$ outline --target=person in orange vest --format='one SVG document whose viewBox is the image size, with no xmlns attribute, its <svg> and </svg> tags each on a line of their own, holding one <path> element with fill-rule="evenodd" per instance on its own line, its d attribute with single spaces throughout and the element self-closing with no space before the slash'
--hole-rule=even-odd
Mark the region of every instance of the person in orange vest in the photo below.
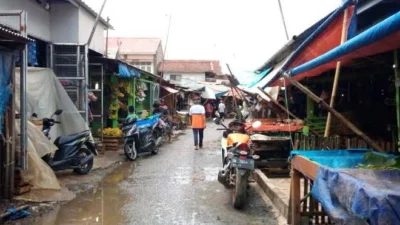
<svg viewBox="0 0 400 225">
<path fill-rule="evenodd" d="M 206 127 L 206 121 L 205 110 L 204 106 L 200 104 L 200 98 L 199 100 L 198 98 L 194 100 L 194 105 L 190 107 L 189 112 L 189 114 L 191 118 L 191 124 L 193 132 L 195 150 L 199 150 L 198 149 L 203 147 L 203 140 L 204 130 Z"/>
</svg>

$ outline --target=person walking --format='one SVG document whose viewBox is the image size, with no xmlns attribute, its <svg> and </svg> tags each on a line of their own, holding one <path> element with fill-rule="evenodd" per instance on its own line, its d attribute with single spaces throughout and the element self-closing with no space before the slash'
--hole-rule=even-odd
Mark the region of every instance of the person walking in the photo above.
<svg viewBox="0 0 400 225">
<path fill-rule="evenodd" d="M 190 107 L 189 111 L 189 115 L 191 119 L 191 124 L 193 132 L 195 150 L 199 150 L 198 149 L 203 147 L 203 140 L 204 130 L 206 127 L 205 109 L 203 105 L 200 104 L 200 99 L 195 99 L 194 101 L 194 105 Z"/>
<path fill-rule="evenodd" d="M 223 101 L 224 100 L 220 100 L 220 102 L 218 106 L 218 112 L 220 116 L 220 118 L 223 122 L 224 121 L 225 115 L 226 106 L 225 105 Z"/>
</svg>

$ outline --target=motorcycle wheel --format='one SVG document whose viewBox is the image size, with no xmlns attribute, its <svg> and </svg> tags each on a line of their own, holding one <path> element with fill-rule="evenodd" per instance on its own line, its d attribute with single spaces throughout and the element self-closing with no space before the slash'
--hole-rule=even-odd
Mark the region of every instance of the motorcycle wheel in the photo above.
<svg viewBox="0 0 400 225">
<path fill-rule="evenodd" d="M 154 143 L 154 147 L 151 153 L 151 154 L 155 155 L 158 154 L 159 150 L 159 146 L 155 146 L 157 145 Z"/>
<path fill-rule="evenodd" d="M 248 179 L 248 175 L 247 171 L 244 175 L 240 175 L 239 173 L 239 169 L 237 168 L 235 168 L 235 176 L 236 174 L 235 186 L 232 191 L 232 204 L 234 208 L 239 209 L 243 208 L 247 198 L 247 187 Z"/>
<path fill-rule="evenodd" d="M 133 141 L 131 141 L 126 143 L 125 142 L 124 148 L 124 152 L 128 160 L 132 161 L 136 160 L 137 156 L 137 152 L 135 144 Z"/>
<path fill-rule="evenodd" d="M 74 169 L 73 171 L 78 174 L 80 175 L 84 175 L 88 174 L 91 170 L 93 166 L 93 158 L 92 158 L 83 165 L 82 165 L 79 167 Z M 83 148 L 81 148 L 78 153 L 79 158 L 84 158 L 92 154 L 92 153 L 89 149 Z"/>
</svg>

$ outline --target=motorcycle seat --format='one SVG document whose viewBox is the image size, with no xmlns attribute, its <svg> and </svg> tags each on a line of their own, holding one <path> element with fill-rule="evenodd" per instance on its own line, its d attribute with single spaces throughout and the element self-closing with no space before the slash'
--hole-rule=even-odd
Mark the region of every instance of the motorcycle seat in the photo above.
<svg viewBox="0 0 400 225">
<path fill-rule="evenodd" d="M 62 145 L 66 143 L 68 143 L 72 141 L 77 140 L 84 137 L 89 135 L 89 130 L 74 134 L 73 134 L 66 136 L 61 136 L 57 138 L 56 139 L 54 143 L 57 146 Z"/>
</svg>

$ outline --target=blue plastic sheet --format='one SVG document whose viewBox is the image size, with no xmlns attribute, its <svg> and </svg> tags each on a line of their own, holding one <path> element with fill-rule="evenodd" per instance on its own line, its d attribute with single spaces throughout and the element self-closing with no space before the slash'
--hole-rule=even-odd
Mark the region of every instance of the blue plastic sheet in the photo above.
<svg viewBox="0 0 400 225">
<path fill-rule="evenodd" d="M 160 116 L 161 115 L 157 114 L 155 115 L 154 115 L 144 119 L 138 120 L 136 123 L 139 129 L 141 129 L 153 126 L 156 122 L 157 123 L 160 117 Z"/>
<path fill-rule="evenodd" d="M 267 69 L 266 69 L 258 74 L 255 74 L 255 78 L 256 76 L 255 80 L 254 80 L 247 86 L 250 88 L 251 88 L 257 84 L 266 76 L 271 72 L 273 68 L 269 68 Z"/>
<path fill-rule="evenodd" d="M 371 151 L 367 149 L 352 149 L 348 150 L 328 150 L 300 151 L 302 150 L 296 151 L 291 151 L 291 158 L 295 155 L 300 155 L 305 157 L 321 165 L 333 168 L 354 168 L 363 162 L 365 153 Z M 393 157 L 395 156 L 385 154 L 386 157 Z M 375 152 L 373 153 L 382 155 L 383 153 Z"/>
<path fill-rule="evenodd" d="M 11 77 L 14 65 L 14 58 L 13 53 L 8 52 L 0 51 L 0 135 L 2 132 L 3 124 L 4 120 L 4 116 L 11 94 L 11 89 L 9 86 L 10 81 L 10 77 Z"/>
<path fill-rule="evenodd" d="M 381 225 L 386 224 L 400 224 L 400 170 L 378 170 L 356 169 L 355 167 L 364 161 L 364 154 L 370 150 L 356 149 L 354 150 L 339 150 L 317 151 L 293 151 L 291 157 L 295 155 L 301 155 L 319 164 L 319 169 L 311 191 L 312 196 L 321 203 L 324 209 L 337 224 L 350 224 L 354 225 L 363 224 Z M 375 152 L 374 153 L 390 158 L 396 157 L 392 155 Z"/>
<path fill-rule="evenodd" d="M 336 224 L 351 224 L 355 225 L 368 223 L 374 225 L 400 224 L 400 170 L 375 170 L 353 169 L 333 169 L 322 165 L 319 170 L 311 192 L 312 196 L 321 203 L 327 213 L 335 220 Z"/>
<path fill-rule="evenodd" d="M 139 71 L 132 67 L 128 67 L 127 65 L 120 63 L 118 65 L 118 72 L 120 77 L 125 78 L 132 78 L 141 76 Z"/>
<path fill-rule="evenodd" d="M 36 42 L 29 42 L 28 45 L 28 65 L 31 66 L 36 66 L 38 65 L 37 50 L 37 46 Z M 20 56 L 19 52 L 16 52 L 15 54 L 17 63 L 18 62 L 20 62 Z"/>
</svg>

